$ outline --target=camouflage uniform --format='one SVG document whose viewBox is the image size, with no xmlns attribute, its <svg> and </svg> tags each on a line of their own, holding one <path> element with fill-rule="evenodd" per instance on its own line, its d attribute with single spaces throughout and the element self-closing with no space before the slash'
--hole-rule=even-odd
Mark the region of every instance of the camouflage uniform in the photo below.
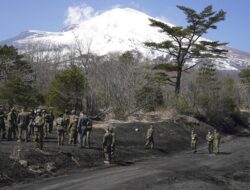
<svg viewBox="0 0 250 190">
<path fill-rule="evenodd" d="M 0 137 L 3 139 L 5 139 L 6 132 L 5 121 L 4 122 L 5 115 L 3 111 L 4 110 L 0 110 Z"/>
<path fill-rule="evenodd" d="M 18 111 L 14 110 L 14 128 L 15 132 L 14 139 L 16 139 L 16 135 L 19 133 L 17 123 Z"/>
<path fill-rule="evenodd" d="M 64 116 L 60 116 L 60 117 L 56 119 L 57 134 L 58 136 L 58 145 L 60 146 L 64 145 L 65 131 L 66 127 L 65 125 L 65 121 L 63 117 Z"/>
<path fill-rule="evenodd" d="M 115 157 L 115 153 L 116 139 L 116 135 L 113 128 L 111 128 L 110 131 L 112 137 L 111 152 L 111 158 L 114 159 Z"/>
<path fill-rule="evenodd" d="M 44 137 L 47 138 L 48 136 L 49 130 L 50 120 L 50 116 L 44 109 L 44 114 L 43 115 L 45 123 L 44 124 L 44 130 L 43 128 L 44 132 Z"/>
<path fill-rule="evenodd" d="M 15 140 L 16 136 L 16 128 L 15 130 L 16 122 L 16 117 L 14 111 L 14 109 L 11 109 L 11 110 L 7 115 L 8 133 L 8 140 L 12 140 L 12 136 Z"/>
<path fill-rule="evenodd" d="M 85 135 L 86 131 L 86 119 L 83 114 L 84 113 L 80 113 L 80 116 L 78 120 L 77 131 L 79 136 L 80 146 L 82 149 L 83 145 L 83 136 Z M 84 141 L 84 145 L 85 147 L 85 143 Z"/>
<path fill-rule="evenodd" d="M 33 138 L 34 134 L 34 124 L 35 126 L 34 122 L 36 115 L 34 111 L 32 111 L 29 115 L 29 119 L 28 132 L 29 139 L 32 135 Z"/>
<path fill-rule="evenodd" d="M 213 142 L 213 146 L 214 150 L 213 151 L 218 154 L 219 152 L 220 141 L 221 137 L 219 133 L 215 130 L 214 131 L 213 137 L 214 136 Z"/>
<path fill-rule="evenodd" d="M 35 118 L 34 124 L 35 122 L 34 131 L 34 138 L 36 139 L 34 139 L 36 143 L 36 147 L 40 149 L 43 149 L 43 145 L 44 131 L 43 129 L 45 122 L 43 115 L 38 111 L 37 116 Z"/>
<path fill-rule="evenodd" d="M 69 135 L 70 132 L 70 127 L 73 122 L 74 124 L 74 120 L 76 116 L 76 115 L 74 110 L 72 110 L 70 115 L 68 116 L 69 120 L 68 128 L 67 129 Z"/>
<path fill-rule="evenodd" d="M 75 115 L 71 115 L 70 118 L 70 122 L 68 130 L 69 134 L 69 144 L 73 144 L 76 145 L 77 141 L 77 131 L 78 117 Z"/>
<path fill-rule="evenodd" d="M 27 112 L 22 111 L 22 112 L 18 114 L 17 122 L 18 128 L 18 142 L 21 142 L 22 140 L 23 131 L 25 134 L 25 142 L 28 142 L 28 133 L 29 117 L 29 113 Z"/>
<path fill-rule="evenodd" d="M 66 132 L 68 132 L 69 125 L 70 121 L 70 117 L 67 110 L 65 110 L 65 114 L 64 112 L 63 117 L 65 122 Z"/>
<path fill-rule="evenodd" d="M 148 130 L 147 129 L 146 141 L 145 148 L 149 148 L 148 147 L 150 144 L 150 148 L 153 149 L 154 147 L 154 130 L 152 124 Z"/>
<path fill-rule="evenodd" d="M 111 160 L 112 156 L 111 158 L 112 142 L 112 136 L 109 129 L 107 129 L 106 132 L 103 137 L 103 143 L 104 159 L 105 157 L 104 163 L 109 164 L 111 163 Z"/>
<path fill-rule="evenodd" d="M 49 116 L 50 120 L 49 118 L 49 132 L 51 135 L 53 128 L 53 123 L 55 118 L 53 113 L 54 112 L 50 111 Z"/>
<path fill-rule="evenodd" d="M 82 115 L 81 116 L 79 119 L 78 124 L 78 130 L 80 141 L 80 146 L 83 147 L 83 146 L 89 148 L 90 146 L 90 136 L 92 129 L 92 122 L 87 116 L 87 118 Z"/>
<path fill-rule="evenodd" d="M 208 151 L 210 154 L 213 153 L 213 142 L 214 138 L 213 134 L 209 131 L 207 135 L 206 134 L 206 138 L 208 146 Z"/>
<path fill-rule="evenodd" d="M 197 134 L 193 131 L 195 130 L 192 130 L 191 137 L 191 149 L 193 152 L 194 153 L 198 152 L 197 151 L 197 143 L 198 139 Z"/>
</svg>

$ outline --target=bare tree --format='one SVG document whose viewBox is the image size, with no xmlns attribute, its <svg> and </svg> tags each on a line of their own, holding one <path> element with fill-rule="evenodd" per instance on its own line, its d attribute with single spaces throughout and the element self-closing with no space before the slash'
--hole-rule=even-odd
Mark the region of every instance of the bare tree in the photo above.
<svg viewBox="0 0 250 190">
<path fill-rule="evenodd" d="M 61 53 L 62 51 L 62 47 L 53 44 L 49 42 L 35 42 L 37 43 L 32 43 L 28 44 L 22 52 L 25 56 L 28 61 L 32 63 L 32 67 L 33 67 L 35 84 L 38 90 L 43 94 L 47 93 L 49 89 L 51 82 L 53 79 L 58 69 L 66 64 L 67 58 L 66 56 Z"/>
</svg>

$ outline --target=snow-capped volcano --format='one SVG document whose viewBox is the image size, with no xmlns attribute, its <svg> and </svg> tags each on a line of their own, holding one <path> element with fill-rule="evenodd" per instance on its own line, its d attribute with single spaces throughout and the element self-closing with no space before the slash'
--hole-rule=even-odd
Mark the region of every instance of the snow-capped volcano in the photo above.
<svg viewBox="0 0 250 190">
<path fill-rule="evenodd" d="M 12 39 L 5 41 L 8 43 L 10 43 L 18 47 L 22 47 L 30 43 L 44 41 L 59 45 L 65 46 L 69 46 L 75 44 L 76 40 L 82 43 L 86 43 L 90 45 L 91 50 L 95 53 L 99 55 L 104 55 L 108 53 L 116 51 L 119 52 L 123 52 L 129 50 L 137 50 L 144 54 L 148 53 L 149 49 L 144 47 L 143 42 L 149 40 L 160 41 L 167 37 L 160 33 L 159 33 L 157 29 L 149 26 L 150 22 L 148 19 L 150 16 L 136 10 L 128 8 L 120 9 L 122 8 L 117 8 L 107 11 L 101 14 L 79 23 L 79 24 L 67 27 L 66 29 L 60 32 L 49 32 L 32 30 L 24 32 Z"/>
<path fill-rule="evenodd" d="M 94 53 L 98 55 L 104 55 L 113 52 L 123 52 L 133 50 L 139 51 L 139 52 L 148 57 L 154 58 L 160 55 L 160 53 L 151 50 L 143 44 L 146 41 L 150 41 L 159 42 L 168 39 L 168 36 L 158 31 L 158 29 L 150 26 L 150 22 L 148 18 L 152 18 L 152 17 L 142 12 L 129 8 L 115 8 L 90 18 L 79 23 L 68 27 L 62 31 L 58 32 L 49 32 L 33 30 L 26 31 L 11 39 L 1 42 L 1 44 L 10 44 L 15 46 L 18 48 L 22 48 L 31 43 L 35 43 L 44 42 L 58 45 L 65 48 L 68 48 L 76 44 L 76 42 L 81 44 L 85 47 L 86 51 L 90 49 Z M 223 70 L 236 70 L 250 66 L 250 54 L 229 48 L 228 59 L 220 60 L 219 68 Z"/>
</svg>

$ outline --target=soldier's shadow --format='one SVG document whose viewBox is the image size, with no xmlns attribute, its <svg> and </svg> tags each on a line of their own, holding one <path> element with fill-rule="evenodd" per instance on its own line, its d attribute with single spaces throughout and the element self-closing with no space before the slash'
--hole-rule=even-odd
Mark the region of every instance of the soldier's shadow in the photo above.
<svg viewBox="0 0 250 190">
<path fill-rule="evenodd" d="M 229 155 L 233 153 L 228 152 L 220 152 L 215 155 Z"/>
<path fill-rule="evenodd" d="M 128 166 L 134 164 L 134 162 L 128 161 L 117 160 L 113 162 L 115 163 L 113 164 L 115 164 L 119 166 Z"/>
<path fill-rule="evenodd" d="M 192 153 L 194 152 L 188 152 L 188 154 L 197 155 L 195 154 L 199 155 L 203 155 L 208 154 L 210 153 L 200 152 Z"/>
<path fill-rule="evenodd" d="M 219 153 L 211 153 L 211 155 L 228 155 L 233 154 L 229 152 L 221 152 Z M 210 155 L 209 153 L 205 152 L 197 152 L 193 155 L 197 154 L 200 155 L 205 155 L 206 154 Z M 192 154 L 194 153 L 189 153 Z"/>
<path fill-rule="evenodd" d="M 156 148 L 154 149 L 160 152 L 165 154 L 169 154 L 169 152 L 161 148 Z"/>
</svg>

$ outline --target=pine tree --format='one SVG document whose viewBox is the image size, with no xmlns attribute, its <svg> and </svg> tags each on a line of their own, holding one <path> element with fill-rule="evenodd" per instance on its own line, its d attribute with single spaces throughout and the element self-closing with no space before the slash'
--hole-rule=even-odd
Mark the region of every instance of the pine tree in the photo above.
<svg viewBox="0 0 250 190">
<path fill-rule="evenodd" d="M 5 46 L 0 46 L 0 80 L 1 82 L 5 82 L 8 78 L 9 77 L 14 75 L 20 77 L 24 79 L 24 77 L 26 81 L 30 81 L 32 78 L 32 73 L 31 64 L 25 60 L 23 55 L 19 54 L 17 49 L 12 46 L 11 46 L 3 45 Z"/>
<path fill-rule="evenodd" d="M 200 114 L 208 120 L 214 124 L 227 130 L 234 126 L 234 118 L 238 118 L 238 109 L 237 96 L 235 93 L 235 81 L 231 78 L 219 78 L 215 66 L 212 64 L 204 64 L 199 70 L 197 74 L 196 81 L 198 93 L 197 102 L 196 106 L 198 107 L 199 114 Z"/>
<path fill-rule="evenodd" d="M 217 89 L 218 84 L 217 86 L 218 81 L 217 72 L 215 66 L 212 64 L 203 64 L 199 70 L 197 76 L 196 81 L 199 87 L 204 91 L 209 91 L 213 89 Z"/>
<path fill-rule="evenodd" d="M 0 46 L 0 80 L 1 84 L 0 91 L 0 98 L 6 102 L 11 106 L 15 105 L 26 106 L 34 106 L 38 105 L 41 98 L 37 91 L 33 86 L 33 72 L 31 68 L 31 64 L 25 60 L 23 55 L 19 54 L 17 49 L 12 46 L 3 45 L 5 46 Z"/>
<path fill-rule="evenodd" d="M 86 90 L 87 81 L 83 72 L 82 69 L 74 65 L 71 65 L 70 67 L 57 73 L 53 81 L 52 82 L 51 87 L 49 93 L 47 97 L 47 104 L 50 106 L 56 107 L 59 111 L 62 111 L 67 108 L 68 109 L 73 109 L 71 108 L 82 110 L 83 108 L 83 102 L 82 104 L 85 88 Z"/>
<path fill-rule="evenodd" d="M 42 101 L 42 97 L 41 96 L 36 89 L 29 84 L 22 80 L 21 79 L 20 77 L 16 76 L 12 76 L 8 78 L 4 84 L 0 89 L 0 97 L 5 100 L 6 100 L 9 106 L 20 105 L 18 106 L 30 107 L 34 107 L 38 106 L 41 101 Z"/>
<path fill-rule="evenodd" d="M 223 58 L 227 52 L 227 50 L 220 48 L 228 43 L 221 43 L 218 41 L 206 41 L 200 40 L 201 36 L 206 33 L 210 29 L 215 29 L 217 28 L 215 24 L 225 19 L 226 12 L 222 10 L 217 12 L 213 11 L 213 7 L 210 5 L 203 9 L 199 14 L 193 9 L 182 6 L 176 6 L 186 15 L 186 19 L 188 23 L 187 27 L 175 26 L 171 26 L 165 23 L 153 19 L 149 19 L 152 27 L 160 28 L 160 32 L 165 33 L 172 39 L 170 40 L 166 40 L 159 43 L 153 42 L 145 42 L 145 45 L 153 49 L 167 54 L 174 58 L 174 67 L 170 68 L 176 73 L 175 79 L 168 78 L 169 83 L 175 86 L 175 92 L 177 95 L 180 93 L 182 73 L 196 66 L 197 63 L 191 66 L 185 64 L 188 60 L 192 59 L 211 58 Z"/>
<path fill-rule="evenodd" d="M 212 64 L 204 64 L 199 70 L 196 79 L 196 81 L 199 92 L 198 99 L 198 104 L 206 114 L 207 115 L 209 115 L 212 111 L 213 113 L 217 104 L 217 101 L 219 97 L 219 93 L 220 87 L 219 81 L 217 77 L 217 72 L 215 66 Z"/>
</svg>

